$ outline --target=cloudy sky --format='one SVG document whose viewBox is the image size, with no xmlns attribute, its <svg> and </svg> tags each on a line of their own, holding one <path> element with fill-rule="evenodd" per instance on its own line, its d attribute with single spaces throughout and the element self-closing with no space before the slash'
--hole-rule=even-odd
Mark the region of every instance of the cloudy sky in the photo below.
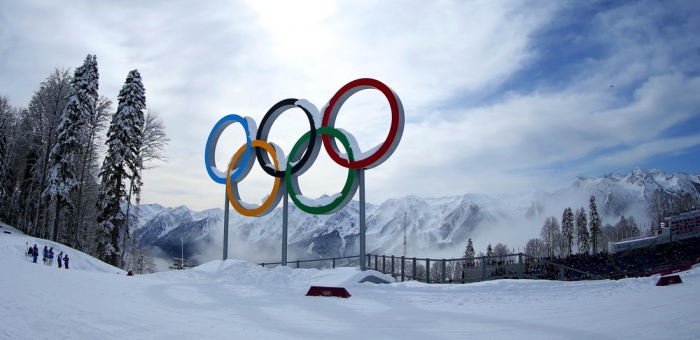
<svg viewBox="0 0 700 340">
<path fill-rule="evenodd" d="M 251 117 L 259 123 L 269 108 L 284 98 L 304 98 L 320 108 L 345 84 L 357 78 L 376 78 L 392 88 L 402 100 L 406 121 L 403 137 L 395 153 L 382 165 L 366 172 L 367 201 L 375 203 L 407 195 L 436 197 L 474 193 L 514 193 L 563 187 L 580 175 L 596 177 L 607 172 L 628 173 L 635 167 L 700 173 L 700 3 L 691 1 L 266 1 L 4 1 L 0 3 L 0 95 L 7 95 L 14 106 L 26 106 L 39 85 L 56 68 L 75 69 L 89 53 L 97 55 L 100 74 L 100 94 L 115 100 L 129 70 L 139 69 L 146 87 L 148 108 L 160 113 L 171 140 L 167 148 L 168 162 L 144 173 L 143 202 L 202 210 L 223 205 L 224 187 L 211 181 L 204 166 L 204 147 L 214 124 L 227 113 Z M 364 152 L 384 141 L 391 120 L 386 99 L 376 90 L 364 90 L 351 97 L 341 109 L 336 125 L 353 134 Z M 339 192 L 347 174 L 321 150 L 318 160 L 299 180 L 304 194 L 311 197 Z M 309 127 L 303 111 L 294 109 L 283 114 L 273 125 L 269 139 L 287 152 Z M 256 165 L 241 186 L 243 200 L 256 203 L 268 195 L 274 182 Z M 233 125 L 224 132 L 215 154 L 220 170 L 244 141 L 241 127 Z"/>
</svg>

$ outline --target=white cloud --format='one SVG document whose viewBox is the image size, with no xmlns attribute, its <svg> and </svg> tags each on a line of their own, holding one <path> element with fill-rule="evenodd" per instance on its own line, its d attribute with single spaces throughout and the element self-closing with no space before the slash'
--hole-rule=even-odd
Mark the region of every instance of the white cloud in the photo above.
<svg viewBox="0 0 700 340">
<path fill-rule="evenodd" d="M 697 16 L 679 14 L 683 20 L 675 20 L 671 33 L 657 27 L 672 9 L 650 2 L 621 5 L 596 15 L 585 38 L 596 42 L 602 49 L 600 58 L 574 62 L 565 84 L 540 82 L 524 90 L 502 91 L 501 86 L 537 63 L 543 54 L 556 52 L 537 49 L 538 32 L 556 28 L 561 11 L 576 11 L 569 6 L 550 2 L 393 2 L 381 1 L 163 2 L 96 3 L 77 0 L 66 4 L 7 2 L 0 4 L 0 80 L 0 94 L 8 94 L 14 105 L 26 105 L 35 89 L 54 67 L 77 67 L 88 53 L 97 54 L 100 71 L 100 93 L 114 99 L 129 70 L 136 68 L 143 74 L 149 108 L 158 110 L 165 121 L 171 141 L 168 148 L 169 162 L 144 173 L 143 202 L 203 209 L 222 205 L 224 187 L 209 180 L 203 163 L 205 142 L 213 125 L 226 114 L 234 113 L 253 117 L 259 123 L 270 106 L 285 98 L 305 98 L 320 108 L 341 86 L 358 77 L 378 78 L 398 93 L 404 104 L 407 126 L 397 152 L 383 165 L 367 172 L 368 201 L 374 202 L 410 194 L 429 196 L 524 191 L 570 181 L 579 171 L 595 171 L 612 165 L 633 167 L 648 157 L 698 145 L 694 136 L 665 140 L 664 130 L 697 116 L 698 62 L 695 52 L 700 44 Z M 336 124 L 354 134 L 364 151 L 385 139 L 389 113 L 385 99 L 375 91 L 363 91 L 346 102 Z M 343 184 L 345 171 L 323 156 L 302 179 L 302 188 L 310 197 L 337 192 Z M 287 152 L 307 129 L 305 116 L 295 109 L 279 118 L 269 137 Z M 241 187 L 247 201 L 256 201 L 268 194 L 272 180 L 257 169 Z M 221 169 L 241 143 L 234 127 L 226 131 L 216 158 Z M 697 12 L 696 5 L 680 2 L 686 13 Z"/>
</svg>

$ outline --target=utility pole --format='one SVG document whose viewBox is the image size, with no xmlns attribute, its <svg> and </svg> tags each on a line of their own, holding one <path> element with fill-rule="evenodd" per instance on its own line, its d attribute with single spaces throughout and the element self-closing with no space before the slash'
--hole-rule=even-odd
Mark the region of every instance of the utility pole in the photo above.
<svg viewBox="0 0 700 340">
<path fill-rule="evenodd" d="M 408 213 L 404 212 L 403 231 L 404 231 L 403 246 L 403 254 L 404 258 L 405 258 L 407 251 L 407 247 L 406 228 L 406 218 L 407 214 Z"/>
</svg>

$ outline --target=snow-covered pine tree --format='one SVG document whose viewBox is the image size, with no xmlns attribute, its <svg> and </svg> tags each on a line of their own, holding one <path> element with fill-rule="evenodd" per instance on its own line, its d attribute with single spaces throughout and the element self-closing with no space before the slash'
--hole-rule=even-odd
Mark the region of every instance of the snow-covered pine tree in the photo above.
<svg viewBox="0 0 700 340">
<path fill-rule="evenodd" d="M 57 128 L 58 135 L 56 144 L 52 151 L 53 164 L 48 173 L 48 183 L 43 195 L 55 202 L 54 219 L 52 233 L 52 239 L 58 242 L 59 230 L 59 225 L 65 225 L 66 220 L 61 223 L 61 214 L 66 207 L 71 211 L 74 207 L 72 196 L 78 186 L 78 181 L 76 177 L 76 166 L 82 153 L 87 138 L 84 128 L 94 113 L 97 98 L 98 82 L 97 65 L 92 55 L 88 55 L 83 65 L 77 68 L 71 81 L 71 88 L 68 98 L 68 102 L 63 112 Z"/>
<path fill-rule="evenodd" d="M 578 252 L 580 254 L 585 254 L 589 253 L 590 249 L 589 242 L 589 235 L 587 219 L 586 214 L 584 207 L 581 207 L 581 209 L 576 211 L 575 218 L 577 238 Z"/>
<path fill-rule="evenodd" d="M 574 215 L 570 207 L 566 207 L 564 211 L 562 217 L 562 234 L 564 238 L 566 255 L 571 255 L 572 251 L 574 235 L 575 231 L 574 230 L 575 226 L 574 219 Z"/>
<path fill-rule="evenodd" d="M 493 256 L 493 250 L 491 245 L 490 242 L 487 246 L 486 255 L 488 257 Z M 489 264 L 493 262 L 493 259 L 490 259 L 490 258 L 486 260 Z"/>
<path fill-rule="evenodd" d="M 97 202 L 97 207 L 100 212 L 98 218 L 97 254 L 100 259 L 115 266 L 119 266 L 121 250 L 119 239 L 120 234 L 125 226 L 125 216 L 121 209 L 121 201 L 126 198 L 127 192 L 126 181 L 140 181 L 140 165 L 138 152 L 141 147 L 144 118 L 143 111 L 146 107 L 145 89 L 138 70 L 131 70 L 128 75 L 126 81 L 119 94 L 117 111 L 113 116 L 107 135 L 107 142 L 108 149 L 99 175 L 101 180 L 100 191 Z"/>
<path fill-rule="evenodd" d="M 597 206 L 595 202 L 595 197 L 591 195 L 589 202 L 589 212 L 590 216 L 589 221 L 590 226 L 589 227 L 591 243 L 593 253 L 598 253 L 602 245 L 600 241 L 602 237 L 602 221 L 599 214 L 597 210 Z"/>
<path fill-rule="evenodd" d="M 466 259 L 474 258 L 475 254 L 473 244 L 473 242 L 471 238 L 469 238 L 464 252 L 462 257 Z M 471 261 L 465 264 L 468 266 L 473 266 L 474 262 L 470 260 Z"/>
</svg>

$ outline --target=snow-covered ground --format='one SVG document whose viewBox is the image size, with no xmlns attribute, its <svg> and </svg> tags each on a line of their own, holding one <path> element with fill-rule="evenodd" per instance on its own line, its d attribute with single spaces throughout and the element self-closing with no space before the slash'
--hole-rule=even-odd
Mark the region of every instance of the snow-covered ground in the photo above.
<svg viewBox="0 0 700 340">
<path fill-rule="evenodd" d="M 0 232 L 0 339 L 374 339 L 700 339 L 700 267 L 681 273 L 683 284 L 656 288 L 657 277 L 613 281 L 565 282 L 530 280 L 504 280 L 462 285 L 429 285 L 413 282 L 384 284 L 356 283 L 364 275 L 355 268 L 328 270 L 278 268 L 270 269 L 236 260 L 210 262 L 190 270 L 166 272 L 129 277 L 122 271 L 63 245 L 28 237 L 4 225 Z M 69 254 L 72 267 L 68 270 L 31 263 L 24 256 L 26 244 L 48 245 Z M 304 296 L 311 285 L 344 286 L 352 295 L 349 299 Z M 368 271 L 371 275 L 382 276 L 378 272 Z"/>
</svg>

